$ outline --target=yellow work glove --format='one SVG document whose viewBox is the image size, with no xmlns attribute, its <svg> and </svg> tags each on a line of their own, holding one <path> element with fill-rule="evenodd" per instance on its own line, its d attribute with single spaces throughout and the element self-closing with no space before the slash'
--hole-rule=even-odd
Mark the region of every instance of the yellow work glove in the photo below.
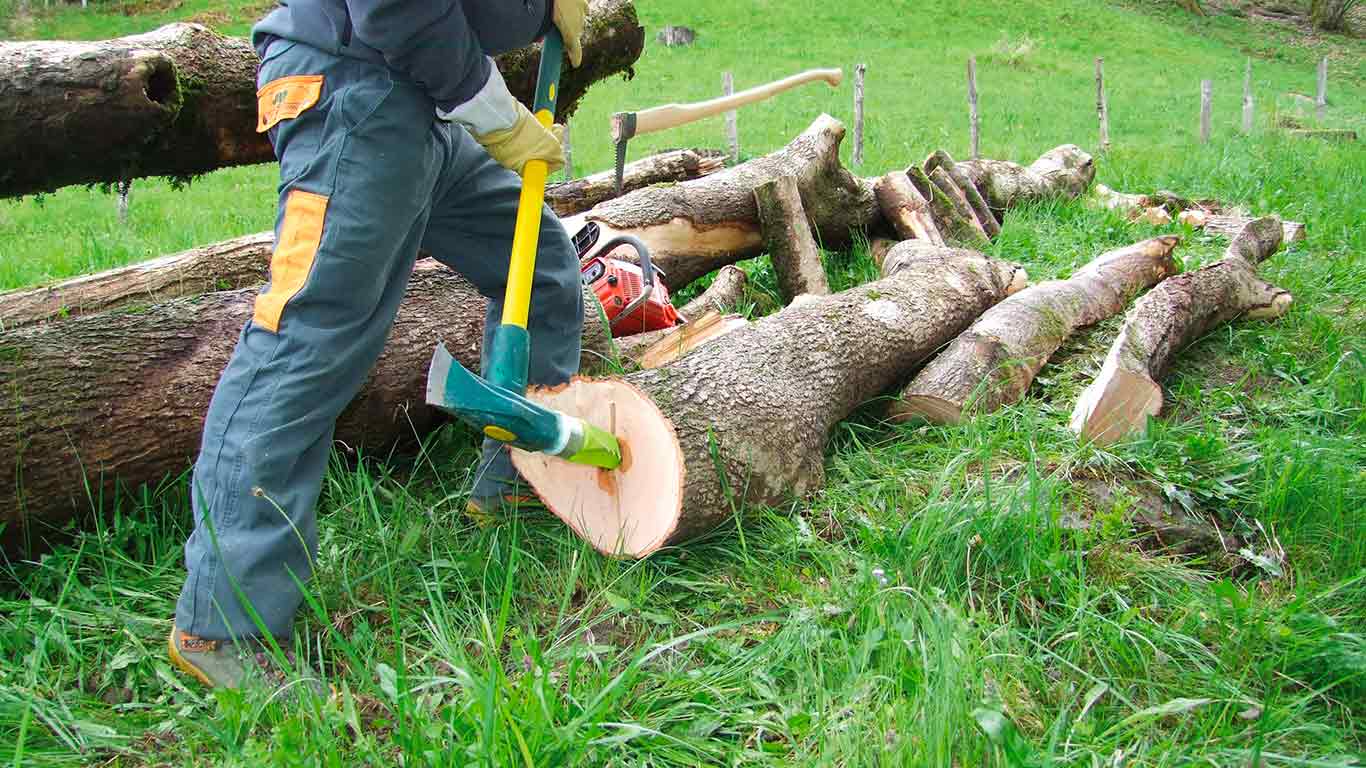
<svg viewBox="0 0 1366 768">
<path fill-rule="evenodd" d="M 581 66 L 583 54 L 581 38 L 585 29 L 588 0 L 553 0 L 552 21 L 561 33 L 569 60 L 573 67 Z"/>
<path fill-rule="evenodd" d="M 510 128 L 473 136 L 498 163 L 520 175 L 528 160 L 537 159 L 547 161 L 548 171 L 552 173 L 562 168 L 565 162 L 562 143 L 563 127 L 555 124 L 549 130 L 541 125 L 526 107 L 518 103 L 519 116 Z"/>
</svg>

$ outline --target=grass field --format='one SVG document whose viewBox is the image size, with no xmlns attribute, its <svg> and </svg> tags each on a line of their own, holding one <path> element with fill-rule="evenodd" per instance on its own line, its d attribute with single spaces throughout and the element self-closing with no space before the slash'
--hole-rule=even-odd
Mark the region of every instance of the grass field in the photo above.
<svg viewBox="0 0 1366 768">
<path fill-rule="evenodd" d="M 829 487 L 814 499 L 777 509 L 748 509 L 707 540 L 636 563 L 604 560 L 539 513 L 478 529 L 460 514 L 473 458 L 471 435 L 452 427 L 431 438 L 421 456 L 334 462 L 325 487 L 319 568 L 296 642 L 339 683 L 340 705 L 302 710 L 193 686 L 170 669 L 164 653 L 189 518 L 180 481 L 121 500 L 100 529 L 35 563 L 9 563 L 0 592 L 0 758 L 16 765 L 663 765 L 1360 766 L 1366 749 L 1366 149 L 1285 140 L 1267 129 L 1273 109 L 1290 109 L 1287 91 L 1312 92 L 1316 58 L 1332 57 L 1329 124 L 1366 129 L 1366 43 L 1341 37 L 1311 40 L 1226 15 L 1199 21 L 1151 4 L 1048 0 L 972 4 L 935 0 L 910 5 L 642 0 L 646 27 L 684 23 L 700 31 L 693 49 L 648 48 L 632 80 L 597 85 L 573 122 L 576 164 L 592 171 L 610 166 L 606 116 L 619 109 L 715 96 L 725 69 L 742 87 L 810 66 L 869 64 L 867 176 L 904 166 L 938 147 L 968 155 L 962 64 L 978 56 L 985 155 L 1027 161 L 1058 143 L 1095 144 L 1093 57 L 1106 56 L 1114 150 L 1100 161 L 1099 182 L 1128 192 L 1162 187 L 1305 221 L 1310 238 L 1265 264 L 1262 274 L 1295 293 L 1295 309 L 1274 325 L 1243 321 L 1218 330 L 1186 352 L 1166 385 L 1172 407 L 1145 437 L 1105 452 L 1075 443 L 1064 421 L 1119 325 L 1112 320 L 1068 343 L 1021 404 L 956 428 L 884 425 L 872 405 L 836 430 L 828 457 Z M 0 205 L 0 288 L 32 284 L 270 227 L 275 169 L 266 167 L 212 173 L 180 192 L 152 180 L 135 183 L 129 224 L 118 224 L 110 194 L 81 188 Z M 992 253 L 1024 263 L 1035 280 L 1062 275 L 1104 250 L 1156 232 L 1074 202 L 1015 212 Z M 1095 510 L 1078 490 L 1085 478 L 1101 478 L 1193 507 L 1250 542 L 1243 555 L 1190 557 L 1138 547 L 1129 502 Z M 204 13 L 240 33 L 251 16 L 218 0 L 191 0 L 127 16 L 112 2 L 9 21 L 23 36 L 106 37 Z M 740 114 L 741 148 L 748 156 L 776 149 L 822 111 L 849 119 L 850 88 L 792 93 Z M 632 143 L 633 156 L 664 146 L 718 146 L 720 120 Z M 1243 65 L 1253 55 L 1260 124 L 1253 137 L 1238 136 Z M 1215 140 L 1196 141 L 1199 79 L 1215 80 Z M 829 253 L 834 282 L 846 287 L 871 273 L 866 254 Z M 1187 232 L 1186 268 L 1217 258 L 1221 244 Z M 749 263 L 759 307 L 774 283 L 763 259 Z"/>
</svg>

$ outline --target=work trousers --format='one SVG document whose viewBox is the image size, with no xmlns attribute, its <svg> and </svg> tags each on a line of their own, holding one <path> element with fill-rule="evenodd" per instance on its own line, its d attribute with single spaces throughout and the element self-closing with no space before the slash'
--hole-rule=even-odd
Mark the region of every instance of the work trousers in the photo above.
<svg viewBox="0 0 1366 768">
<path fill-rule="evenodd" d="M 500 319 L 521 180 L 499 165 L 461 127 L 435 119 L 434 103 L 421 87 L 381 65 L 336 56 L 300 43 L 279 39 L 267 46 L 258 75 L 261 130 L 268 130 L 280 163 L 279 208 L 270 283 L 263 289 L 211 400 L 192 482 L 195 529 L 185 545 L 187 576 L 175 617 L 182 632 L 223 641 L 260 634 L 253 612 L 271 635 L 288 637 L 318 546 L 316 509 L 337 417 L 359 390 L 383 349 L 420 248 L 470 280 L 489 300 L 484 349 Z M 553 213 L 544 209 L 530 313 L 530 383 L 554 385 L 568 380 L 578 369 L 583 308 L 576 251 Z M 516 479 L 505 447 L 487 440 L 472 496 L 497 496 Z"/>
</svg>

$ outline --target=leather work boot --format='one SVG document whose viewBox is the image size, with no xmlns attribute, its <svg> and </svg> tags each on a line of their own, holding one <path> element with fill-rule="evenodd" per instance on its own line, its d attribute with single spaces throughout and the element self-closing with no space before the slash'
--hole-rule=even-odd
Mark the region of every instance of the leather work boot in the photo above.
<svg viewBox="0 0 1366 768">
<path fill-rule="evenodd" d="M 487 528 L 511 512 L 521 509 L 545 509 L 538 496 L 522 493 L 509 493 L 499 496 L 471 497 L 467 503 L 465 512 L 480 528 Z"/>
<path fill-rule="evenodd" d="M 331 699 L 335 692 L 309 665 L 297 661 L 292 651 L 284 651 L 289 668 L 281 668 L 266 645 L 256 639 L 245 639 L 236 643 L 198 638 L 173 627 L 168 640 L 169 656 L 174 666 L 211 688 L 220 687 L 234 689 L 261 686 L 278 691 L 285 700 L 296 701 L 299 687 L 306 689 L 321 700 Z"/>
</svg>

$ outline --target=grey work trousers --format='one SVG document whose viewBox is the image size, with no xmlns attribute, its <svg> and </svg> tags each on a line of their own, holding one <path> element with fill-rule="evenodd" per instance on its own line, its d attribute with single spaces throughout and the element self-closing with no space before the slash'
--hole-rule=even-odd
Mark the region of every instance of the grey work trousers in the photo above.
<svg viewBox="0 0 1366 768">
<path fill-rule="evenodd" d="M 300 43 L 277 39 L 267 48 L 259 72 L 262 129 L 268 128 L 280 165 L 279 208 L 270 284 L 264 289 L 212 397 L 192 483 L 195 529 L 185 546 L 187 578 L 177 606 L 177 627 L 193 635 L 222 641 L 261 634 L 249 606 L 272 635 L 288 637 L 317 548 L 316 508 L 337 417 L 359 390 L 383 349 L 420 247 L 469 279 L 490 300 L 484 342 L 500 319 L 521 178 L 497 164 L 462 128 L 435 119 L 434 104 L 421 87 L 380 65 L 335 56 Z M 561 384 L 578 370 L 583 309 L 576 252 L 553 212 L 544 209 L 531 311 L 530 383 Z M 473 496 L 492 496 L 503 492 L 516 477 L 505 448 L 488 441 Z"/>
</svg>

